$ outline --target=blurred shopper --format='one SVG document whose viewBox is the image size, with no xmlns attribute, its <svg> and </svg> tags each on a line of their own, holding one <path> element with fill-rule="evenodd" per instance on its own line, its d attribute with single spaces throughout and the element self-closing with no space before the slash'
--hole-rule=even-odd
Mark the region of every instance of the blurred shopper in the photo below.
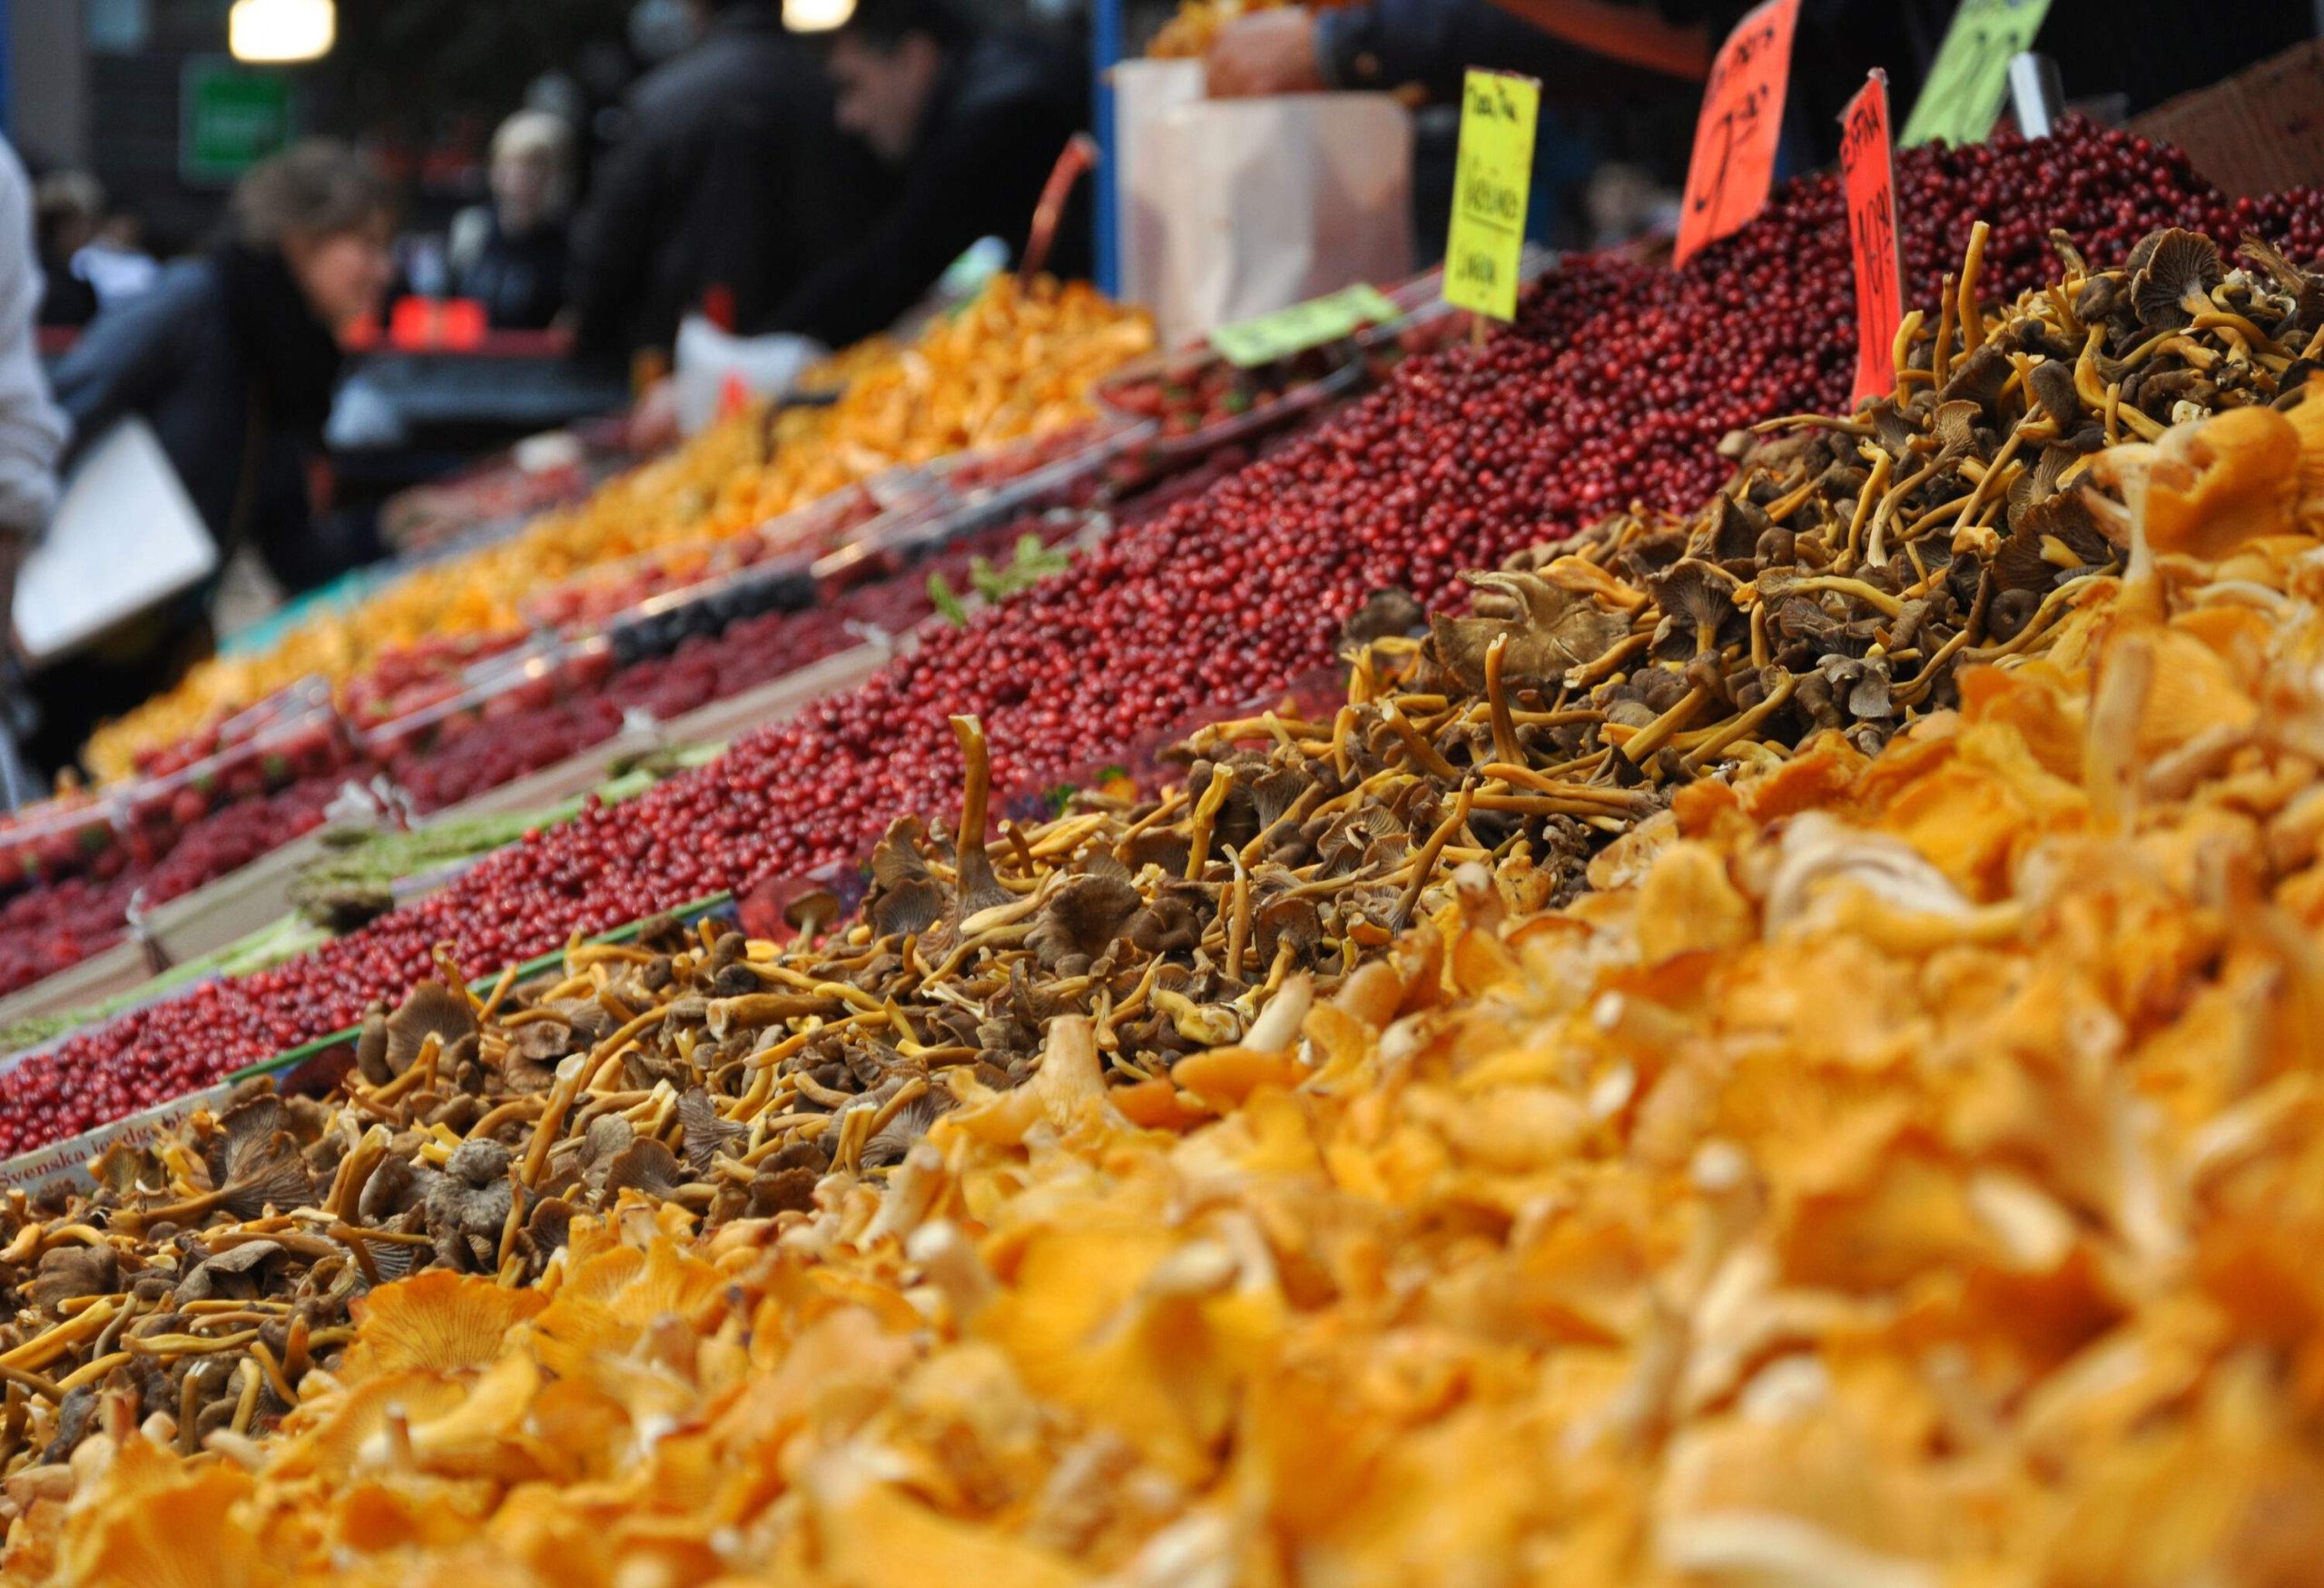
<svg viewBox="0 0 2324 1588">
<path fill-rule="evenodd" d="M 575 230 L 571 294 L 580 353 L 599 362 L 623 366 L 640 350 L 670 348 L 682 316 L 708 305 L 729 329 L 760 330 L 768 312 L 822 263 L 859 235 L 887 185 L 878 164 L 834 127 L 832 90 L 810 56 L 784 33 L 774 0 L 703 0 L 713 12 L 701 42 L 647 74 L 631 92 L 626 130 L 599 164 L 594 190 Z"/>
<path fill-rule="evenodd" d="M 567 227 L 571 204 L 575 138 L 568 123 L 544 111 L 523 111 L 504 121 L 493 140 L 489 173 L 492 202 L 464 211 L 455 218 L 448 249 L 453 290 L 458 297 L 480 301 L 494 329 L 536 330 L 548 328 L 564 305 L 568 258 Z"/>
<path fill-rule="evenodd" d="M 374 555 L 377 548 L 326 547 L 315 538 L 310 485 L 342 364 L 339 332 L 376 312 L 393 273 L 391 193 L 371 165 L 344 145 L 320 141 L 297 145 L 251 171 L 233 194 L 231 234 L 212 252 L 169 265 L 152 292 L 100 315 L 54 371 L 57 395 L 84 449 L 122 418 L 140 415 L 152 425 L 225 560 L 251 546 L 286 587 L 304 590 Z M 91 727 L 171 684 L 211 646 L 204 591 L 128 626 L 90 654 L 42 675 L 38 685 L 44 716 L 36 755 L 51 767 L 68 762 Z"/>
<path fill-rule="evenodd" d="M 776 310 L 771 326 L 839 346 L 881 329 L 921 299 L 952 262 L 976 241 L 996 235 L 1020 256 L 1043 187 L 1073 133 L 1086 124 L 1086 82 L 1072 57 L 1029 36 L 980 35 L 943 0 L 862 0 L 832 42 L 827 67 L 838 92 L 838 124 L 867 143 L 901 178 L 901 189 L 879 220 L 842 256 L 830 261 Z M 1060 275 L 1087 274 L 1089 224 L 1069 210 L 1047 264 Z"/>
<path fill-rule="evenodd" d="M 38 303 L 40 325 L 77 329 L 94 318 L 101 305 L 95 288 L 76 270 L 76 258 L 97 237 L 106 206 L 105 190 L 96 178 L 85 171 L 65 169 L 44 177 L 33 191 L 39 267 L 45 279 L 45 290 Z"/>
<path fill-rule="evenodd" d="M 93 240 L 74 257 L 74 271 L 94 290 L 100 310 L 109 309 L 150 291 L 159 282 L 162 268 L 145 244 L 143 222 L 133 213 L 117 212 L 106 219 Z"/>
<path fill-rule="evenodd" d="M 0 140 L 0 634 L 5 634 L 11 619 L 16 575 L 24 557 L 46 527 L 57 498 L 56 469 L 66 434 L 65 419 L 52 402 L 34 345 L 34 322 L 43 301 L 42 271 L 36 255 L 34 198 L 30 182 L 11 146 Z M 31 732 L 32 718 L 11 676 L 8 686 L 0 687 L 0 804 L 12 808 L 37 792 L 18 755 L 16 745 Z"/>
</svg>

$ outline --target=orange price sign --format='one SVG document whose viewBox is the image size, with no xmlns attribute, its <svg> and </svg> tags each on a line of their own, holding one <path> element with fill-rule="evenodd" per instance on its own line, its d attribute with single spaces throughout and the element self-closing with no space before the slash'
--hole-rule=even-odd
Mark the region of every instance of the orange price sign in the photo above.
<svg viewBox="0 0 2324 1588">
<path fill-rule="evenodd" d="M 1766 0 L 1746 15 L 1725 43 L 1713 64 L 1693 145 L 1674 254 L 1675 263 L 1683 264 L 1701 248 L 1739 228 L 1761 210 L 1770 192 L 1782 122 L 1798 0 Z"/>
<path fill-rule="evenodd" d="M 1893 391 L 1896 381 L 1894 340 L 1903 318 L 1900 253 L 1896 221 L 1890 122 L 1886 73 L 1876 68 L 1843 112 L 1840 161 L 1856 287 L 1859 350 L 1853 397 L 1855 402 Z"/>
</svg>

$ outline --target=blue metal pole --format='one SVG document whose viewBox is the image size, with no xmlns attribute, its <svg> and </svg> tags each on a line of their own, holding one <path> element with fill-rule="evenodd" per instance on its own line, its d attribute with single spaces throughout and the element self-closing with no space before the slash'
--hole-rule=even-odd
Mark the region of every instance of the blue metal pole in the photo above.
<svg viewBox="0 0 2324 1588">
<path fill-rule="evenodd" d="M 1109 74 L 1122 54 L 1123 0 L 1092 0 L 1091 52 L 1094 131 L 1101 152 L 1096 180 L 1094 212 L 1096 230 L 1094 255 L 1098 285 L 1110 295 L 1119 291 L 1120 260 L 1115 100 Z M 0 0 L 0 15 L 5 15 L 6 0 Z"/>
<path fill-rule="evenodd" d="M 12 0 L 0 0 L 0 132 L 5 132 L 13 139 L 15 133 L 14 114 L 15 111 Z"/>
</svg>

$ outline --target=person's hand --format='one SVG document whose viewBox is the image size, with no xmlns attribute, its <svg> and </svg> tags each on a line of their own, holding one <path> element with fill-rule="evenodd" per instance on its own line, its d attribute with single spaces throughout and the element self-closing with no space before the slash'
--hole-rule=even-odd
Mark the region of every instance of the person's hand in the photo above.
<svg viewBox="0 0 2324 1588">
<path fill-rule="evenodd" d="M 1289 5 L 1241 16 L 1224 25 L 1207 55 L 1207 87 L 1210 97 L 1226 98 L 1317 92 L 1324 86 L 1317 59 L 1315 15 L 1301 5 Z"/>
<path fill-rule="evenodd" d="M 675 380 L 663 379 L 646 390 L 636 401 L 627 422 L 624 439 L 628 449 L 640 455 L 656 453 L 674 446 L 682 439 Z"/>
</svg>

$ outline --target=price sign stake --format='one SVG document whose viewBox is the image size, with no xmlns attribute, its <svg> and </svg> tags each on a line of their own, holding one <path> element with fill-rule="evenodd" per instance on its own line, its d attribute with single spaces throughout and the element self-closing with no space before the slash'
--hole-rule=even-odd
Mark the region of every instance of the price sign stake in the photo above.
<svg viewBox="0 0 2324 1588">
<path fill-rule="evenodd" d="M 1766 0 L 1745 16 L 1718 52 L 1709 80 L 1691 153 L 1673 261 L 1682 265 L 1701 248 L 1739 228 L 1762 210 L 1769 194 L 1779 142 L 1798 0 Z"/>
<path fill-rule="evenodd" d="M 2049 10 L 2050 0 L 1961 0 L 1922 91 L 1903 130 L 1902 142 L 1906 147 L 1940 139 L 1955 144 L 1978 143 L 1989 135 L 2005 99 L 2010 60 L 2030 48 Z"/>
<path fill-rule="evenodd" d="M 1520 264 L 1528 209 L 1541 89 L 1538 81 L 1512 74 L 1471 69 L 1466 74 L 1455 176 L 1455 192 L 1442 291 L 1445 301 L 1505 321 L 1514 320 Z"/>
<path fill-rule="evenodd" d="M 1892 392 L 1896 384 L 1895 338 L 1902 321 L 1901 275 L 1886 73 L 1876 68 L 1840 116 L 1844 131 L 1840 156 L 1856 288 L 1859 351 L 1853 393 L 1854 402 Z"/>
</svg>

